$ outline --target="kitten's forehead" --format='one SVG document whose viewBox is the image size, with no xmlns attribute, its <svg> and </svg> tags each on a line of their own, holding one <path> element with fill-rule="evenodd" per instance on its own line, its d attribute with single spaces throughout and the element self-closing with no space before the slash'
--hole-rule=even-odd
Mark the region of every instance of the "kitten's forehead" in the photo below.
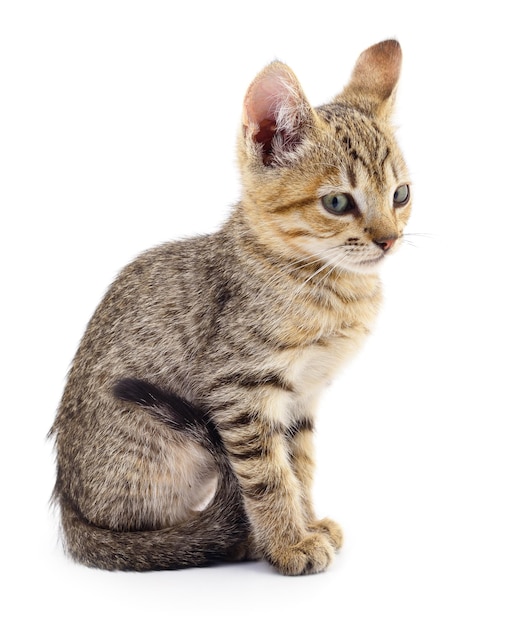
<svg viewBox="0 0 509 626">
<path fill-rule="evenodd" d="M 385 132 L 379 123 L 366 115 L 353 108 L 340 103 L 334 103 L 316 109 L 320 117 L 327 122 L 330 129 L 329 136 L 334 138 L 334 149 L 337 155 L 338 165 L 348 179 L 349 184 L 353 187 L 357 187 L 360 179 L 368 179 L 379 189 L 385 188 L 391 179 L 399 179 L 402 174 L 399 170 L 398 164 L 401 160 L 398 149 L 389 133 Z"/>
</svg>

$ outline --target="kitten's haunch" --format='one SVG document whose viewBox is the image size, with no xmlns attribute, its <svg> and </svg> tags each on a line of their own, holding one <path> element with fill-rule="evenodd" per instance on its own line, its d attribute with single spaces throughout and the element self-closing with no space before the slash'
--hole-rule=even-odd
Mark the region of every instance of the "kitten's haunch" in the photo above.
<svg viewBox="0 0 509 626">
<path fill-rule="evenodd" d="M 243 195 L 229 219 L 216 233 L 162 245 L 139 256 L 118 275 L 90 321 L 73 362 L 52 432 L 56 440 L 57 476 L 53 499 L 60 506 L 66 550 L 74 559 L 89 566 L 127 570 L 174 569 L 227 561 L 265 558 L 282 574 L 295 575 L 324 571 L 343 542 L 340 527 L 329 519 L 318 520 L 312 503 L 313 435 L 316 405 L 323 388 L 356 351 L 370 331 L 382 299 L 378 268 L 399 246 L 411 207 L 410 180 L 390 122 L 400 70 L 401 52 L 398 42 L 385 40 L 362 53 L 344 90 L 328 104 L 313 109 L 293 72 L 281 62 L 271 63 L 254 79 L 245 96 L 237 148 Z"/>
</svg>

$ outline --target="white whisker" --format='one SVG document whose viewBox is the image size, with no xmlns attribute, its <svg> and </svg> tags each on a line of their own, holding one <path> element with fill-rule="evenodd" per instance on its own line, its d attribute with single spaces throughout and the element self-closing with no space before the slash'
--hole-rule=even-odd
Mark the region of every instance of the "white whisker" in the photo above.
<svg viewBox="0 0 509 626">
<path fill-rule="evenodd" d="M 281 277 L 285 277 L 291 269 L 301 269 L 322 261 L 321 257 L 317 253 L 313 253 L 289 263 L 285 263 L 276 273 L 271 276 L 269 281 L 264 284 L 257 297 L 256 303 L 258 303 L 260 298 L 275 284 L 276 284 Z"/>
<path fill-rule="evenodd" d="M 410 233 L 404 232 L 401 238 L 401 239 L 403 243 L 414 247 L 419 247 L 418 243 L 415 242 L 410 239 L 412 237 L 417 237 L 432 238 L 436 236 L 431 233 Z"/>
</svg>

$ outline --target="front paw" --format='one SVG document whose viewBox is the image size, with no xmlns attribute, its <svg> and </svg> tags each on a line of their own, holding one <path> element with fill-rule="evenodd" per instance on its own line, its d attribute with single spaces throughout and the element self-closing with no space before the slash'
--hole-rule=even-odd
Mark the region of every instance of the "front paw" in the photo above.
<svg viewBox="0 0 509 626">
<path fill-rule="evenodd" d="M 343 534 L 340 526 L 332 520 L 328 518 L 323 518 L 325 519 L 317 520 L 307 525 L 310 532 L 320 533 L 324 535 L 328 540 L 333 549 L 337 551 L 341 548 L 343 541 Z"/>
<path fill-rule="evenodd" d="M 329 540 L 324 534 L 314 533 L 305 536 L 302 540 L 295 544 L 290 546 L 283 547 L 273 550 L 268 559 L 271 564 L 281 573 L 285 575 L 299 575 L 317 573 L 326 569 L 333 559 L 333 551 Z"/>
</svg>

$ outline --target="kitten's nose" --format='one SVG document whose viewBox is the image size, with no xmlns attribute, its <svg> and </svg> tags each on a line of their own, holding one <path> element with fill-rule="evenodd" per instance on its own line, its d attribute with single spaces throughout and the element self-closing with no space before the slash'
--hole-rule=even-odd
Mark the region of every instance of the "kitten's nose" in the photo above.
<svg viewBox="0 0 509 626">
<path fill-rule="evenodd" d="M 384 239 L 374 240 L 375 245 L 376 244 L 385 252 L 389 251 L 397 240 L 397 237 L 388 237 Z"/>
</svg>

